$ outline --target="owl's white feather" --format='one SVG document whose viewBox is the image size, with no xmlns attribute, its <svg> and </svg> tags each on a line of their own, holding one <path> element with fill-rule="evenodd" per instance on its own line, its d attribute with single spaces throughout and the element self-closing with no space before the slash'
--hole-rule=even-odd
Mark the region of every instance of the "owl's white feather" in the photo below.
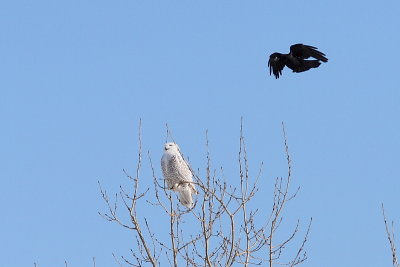
<svg viewBox="0 0 400 267">
<path fill-rule="evenodd" d="M 164 149 L 164 153 L 161 160 L 161 165 L 164 177 L 168 188 L 174 191 L 179 193 L 179 197 L 180 201 L 184 206 L 188 208 L 192 208 L 194 204 L 192 195 L 197 192 L 193 183 L 193 176 L 191 171 L 189 167 L 183 158 L 180 152 L 178 145 L 174 143 L 170 142 L 165 144 Z"/>
</svg>

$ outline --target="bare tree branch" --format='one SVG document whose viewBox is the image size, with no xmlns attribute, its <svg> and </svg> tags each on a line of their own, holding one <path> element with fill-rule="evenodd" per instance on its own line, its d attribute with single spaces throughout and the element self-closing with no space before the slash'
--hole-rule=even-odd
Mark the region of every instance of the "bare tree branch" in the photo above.
<svg viewBox="0 0 400 267">
<path fill-rule="evenodd" d="M 142 173 L 142 154 L 141 121 L 139 122 L 138 155 L 135 177 L 131 177 L 124 169 L 123 172 L 132 184 L 131 190 L 127 190 L 120 186 L 119 191 L 111 200 L 99 182 L 100 194 L 107 207 L 107 213 L 99 213 L 105 220 L 113 222 L 134 233 L 134 246 L 129 257 L 122 256 L 118 259 L 113 253 L 114 258 L 118 265 L 141 266 L 148 264 L 155 266 L 169 262 L 170 266 L 235 266 L 239 264 L 245 266 L 269 264 L 270 267 L 276 264 L 294 266 L 303 263 L 306 259 L 305 247 L 311 226 L 311 219 L 304 238 L 299 248 L 295 250 L 292 260 L 285 263 L 278 262 L 282 254 L 293 241 L 300 230 L 299 221 L 286 238 L 279 241 L 278 232 L 284 220 L 282 215 L 287 203 L 295 198 L 300 188 L 290 193 L 292 174 L 291 163 L 284 124 L 282 124 L 287 166 L 287 178 L 279 177 L 275 180 L 271 213 L 266 213 L 262 208 L 254 205 L 252 201 L 257 195 L 262 181 L 263 161 L 257 171 L 252 175 L 243 129 L 243 120 L 241 118 L 238 154 L 238 170 L 237 179 L 230 177 L 225 178 L 225 172 L 222 167 L 214 168 L 210 152 L 208 130 L 205 134 L 205 146 L 206 160 L 203 174 L 199 169 L 195 172 L 187 158 L 182 154 L 194 177 L 194 184 L 199 190 L 193 208 L 187 209 L 182 207 L 176 194 L 166 186 L 164 179 L 158 178 L 149 150 L 148 157 L 153 185 L 143 191 L 139 190 Z M 141 216 L 137 211 L 138 204 L 144 204 L 168 220 L 162 225 L 150 225 L 153 221 Z M 166 141 L 170 138 L 175 142 L 171 132 L 166 123 Z M 124 211 L 128 211 L 128 218 L 118 216 Z"/>
<path fill-rule="evenodd" d="M 391 250 L 392 254 L 392 262 L 394 267 L 399 267 L 400 265 L 398 261 L 395 243 L 394 230 L 394 223 L 392 220 L 390 230 L 389 228 L 386 217 L 383 202 L 381 207 L 382 209 L 382 213 L 385 225 L 385 227 L 387 235 Z"/>
</svg>

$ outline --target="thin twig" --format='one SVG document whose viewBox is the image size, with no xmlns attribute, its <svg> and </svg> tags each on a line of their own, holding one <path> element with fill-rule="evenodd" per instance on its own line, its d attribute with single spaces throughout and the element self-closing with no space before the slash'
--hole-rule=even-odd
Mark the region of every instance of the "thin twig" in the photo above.
<svg viewBox="0 0 400 267">
<path fill-rule="evenodd" d="M 382 202 L 382 207 L 381 205 L 386 231 L 387 235 L 391 250 L 392 254 L 392 260 L 393 266 L 397 267 L 400 266 L 400 265 L 398 261 L 395 243 L 394 232 L 394 223 L 392 220 L 391 225 L 391 229 L 389 229 L 383 203 Z"/>
</svg>

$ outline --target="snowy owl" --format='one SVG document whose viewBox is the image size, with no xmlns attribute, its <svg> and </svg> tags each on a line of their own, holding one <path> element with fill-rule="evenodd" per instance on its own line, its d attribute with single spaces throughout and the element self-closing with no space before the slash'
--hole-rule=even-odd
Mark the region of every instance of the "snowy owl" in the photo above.
<svg viewBox="0 0 400 267">
<path fill-rule="evenodd" d="M 168 188 L 176 192 L 179 192 L 179 197 L 181 204 L 188 208 L 192 208 L 194 203 L 191 195 L 197 193 L 194 184 L 189 182 L 193 182 L 192 173 L 188 165 L 183 158 L 180 152 L 178 145 L 174 143 L 170 142 L 165 144 L 164 148 L 164 152 L 161 161 L 161 165 L 164 177 Z"/>
</svg>

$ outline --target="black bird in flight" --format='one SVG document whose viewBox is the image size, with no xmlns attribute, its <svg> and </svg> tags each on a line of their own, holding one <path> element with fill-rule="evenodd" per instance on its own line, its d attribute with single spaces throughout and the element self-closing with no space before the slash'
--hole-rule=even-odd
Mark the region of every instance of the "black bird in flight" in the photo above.
<svg viewBox="0 0 400 267">
<path fill-rule="evenodd" d="M 275 53 L 271 54 L 268 63 L 270 74 L 270 76 L 272 72 L 277 80 L 281 74 L 282 76 L 282 69 L 286 66 L 294 71 L 292 72 L 303 72 L 308 70 L 312 68 L 317 68 L 321 64 L 320 61 L 327 62 L 328 60 L 325 56 L 325 54 L 317 50 L 317 48 L 312 46 L 300 44 L 295 44 L 290 47 L 290 53 L 288 54 Z M 315 60 L 304 60 L 311 57 L 315 58 Z"/>
</svg>

